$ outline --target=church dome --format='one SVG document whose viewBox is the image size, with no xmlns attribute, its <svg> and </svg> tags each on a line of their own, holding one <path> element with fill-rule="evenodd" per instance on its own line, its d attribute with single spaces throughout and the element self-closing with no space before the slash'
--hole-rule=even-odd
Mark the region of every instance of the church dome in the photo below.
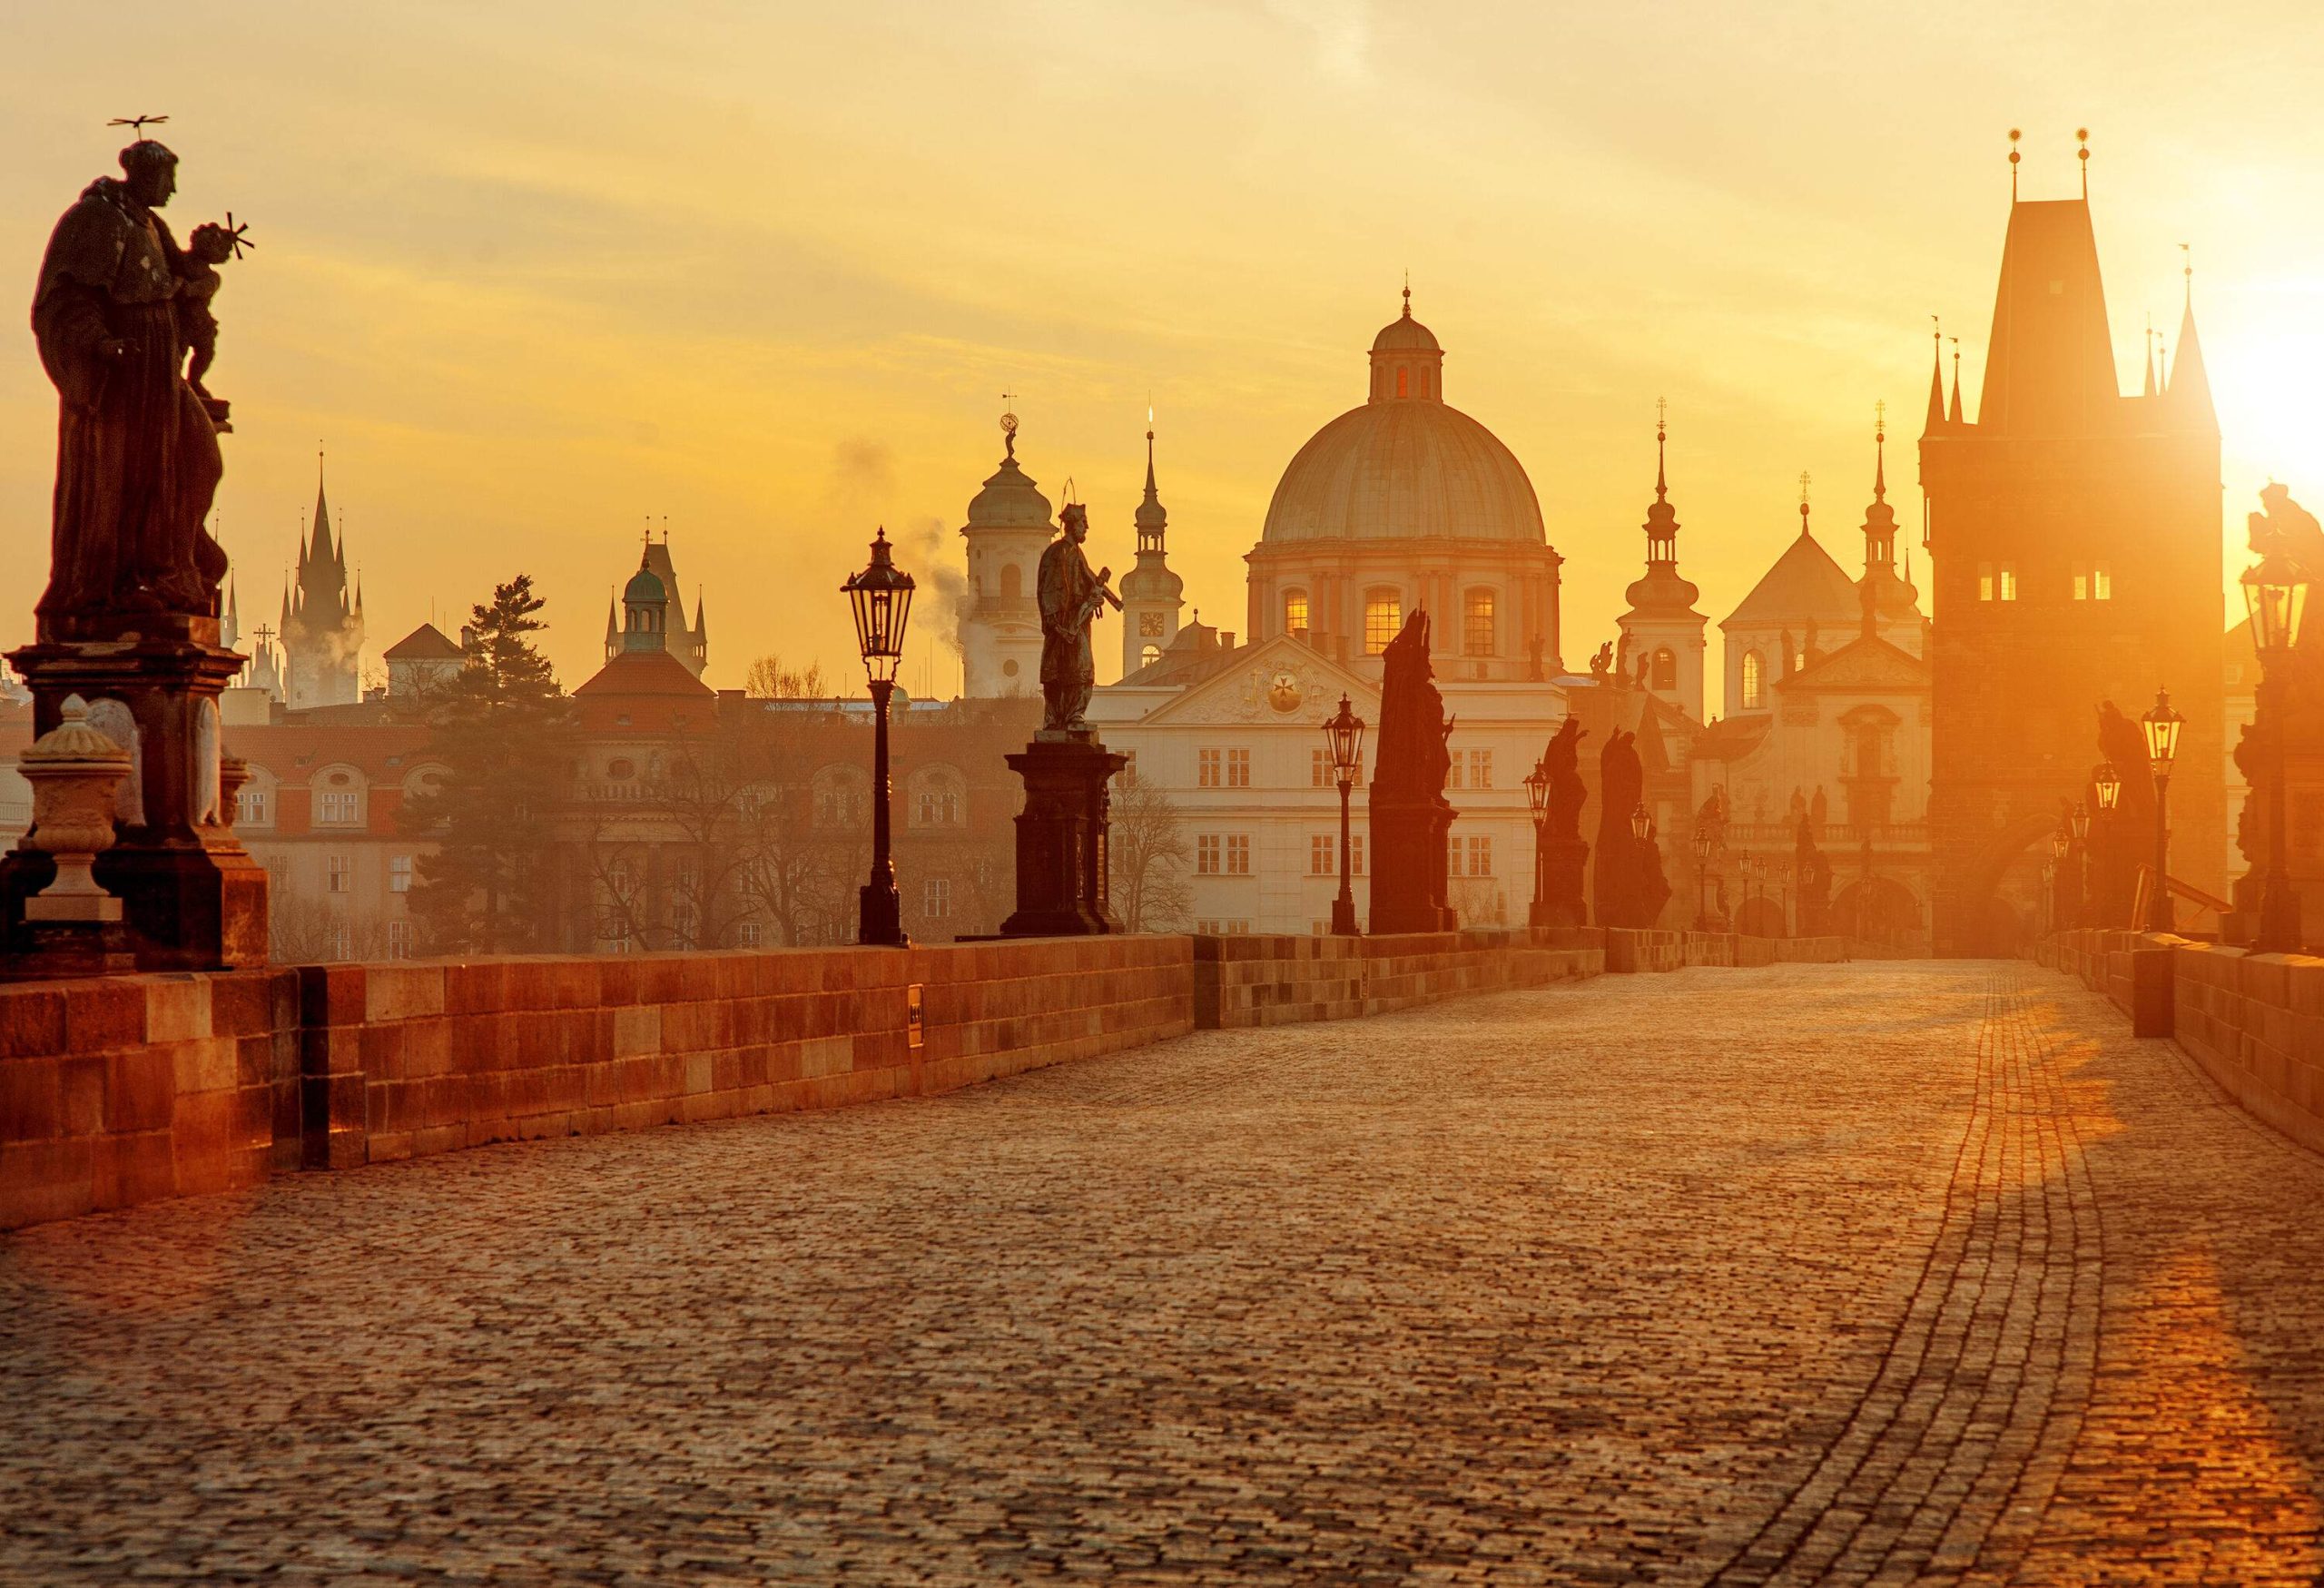
<svg viewBox="0 0 2324 1588">
<path fill-rule="evenodd" d="M 1036 488 L 1036 482 L 1021 469 L 1013 454 L 1014 437 L 1011 433 L 1008 456 L 969 505 L 967 528 L 1024 528 L 1050 529 L 1053 506 Z"/>
<path fill-rule="evenodd" d="M 1443 401 L 1441 383 L 1443 350 L 1433 332 L 1411 317 L 1408 294 L 1404 312 L 1374 338 L 1369 400 L 1324 425 L 1294 457 L 1276 488 L 1264 525 L 1262 542 L 1464 538 L 1547 545 L 1543 519 L 1530 479 L 1513 454 L 1485 426 Z"/>
<path fill-rule="evenodd" d="M 667 594 L 664 582 L 650 567 L 642 566 L 625 587 L 623 599 L 625 605 L 656 604 L 665 602 Z"/>
</svg>

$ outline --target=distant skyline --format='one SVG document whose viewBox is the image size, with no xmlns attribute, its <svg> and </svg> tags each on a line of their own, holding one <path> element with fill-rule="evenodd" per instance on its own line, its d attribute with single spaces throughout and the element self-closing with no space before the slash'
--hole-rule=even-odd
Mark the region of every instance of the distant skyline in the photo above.
<svg viewBox="0 0 2324 1588">
<path fill-rule="evenodd" d="M 217 530 L 234 558 L 245 629 L 273 618 L 324 445 L 334 518 L 361 573 L 374 655 L 431 615 L 448 633 L 493 582 L 528 570 L 551 601 L 548 650 L 568 688 L 599 665 L 606 601 L 665 516 L 689 609 L 703 587 L 718 686 L 768 651 L 861 686 L 840 585 L 882 523 L 924 585 L 1000 450 L 1000 393 L 1014 391 L 1025 464 L 1055 502 L 1070 477 L 1091 509 L 1093 561 L 1128 567 L 1150 392 L 1173 563 L 1206 622 L 1244 628 L 1243 564 L 1283 466 L 1317 427 L 1364 398 L 1364 351 L 1411 270 L 1414 309 L 1446 345 L 1445 397 L 1498 433 L 1528 469 L 1564 566 L 1564 658 L 1578 668 L 1613 626 L 1642 557 L 1657 398 L 1667 399 L 1681 560 L 1715 625 L 1797 531 L 1797 475 L 1810 473 L 1816 532 L 1844 567 L 1858 566 L 1876 400 L 1891 419 L 1890 483 L 1926 605 L 1914 463 L 1935 312 L 1959 344 L 1974 416 L 2009 198 L 2006 130 L 2023 127 L 2026 198 L 2076 192 L 2073 129 L 2092 128 L 2091 185 L 2121 385 L 2137 390 L 2146 317 L 2176 339 L 2184 242 L 2222 431 L 2227 578 L 2243 565 L 2241 520 L 2269 477 L 2324 501 L 2324 173 L 2313 157 L 2324 34 L 2307 7 L 2216 5 L 1955 16 L 1841 7 L 1459 8 L 1284 0 L 1247 5 L 619 8 L 579 1 L 553 7 L 179 5 L 99 33 L 83 8 L 38 3 L 14 11 L 0 113 L 0 243 L 26 304 L 47 229 L 124 140 L 107 117 L 158 111 L 182 161 L 176 231 L 232 210 L 261 246 L 226 271 L 213 390 L 235 402 Z M 0 524 L 20 551 L 0 573 L 0 641 L 24 643 L 45 566 L 55 399 L 24 330 L 0 350 Z M 924 601 L 903 682 L 959 676 Z"/>
</svg>

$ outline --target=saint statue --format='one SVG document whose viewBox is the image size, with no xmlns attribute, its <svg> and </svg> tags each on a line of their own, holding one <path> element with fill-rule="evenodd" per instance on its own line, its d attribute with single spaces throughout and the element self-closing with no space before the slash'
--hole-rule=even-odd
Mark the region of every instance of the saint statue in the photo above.
<svg viewBox="0 0 2324 1588">
<path fill-rule="evenodd" d="M 1089 734 L 1086 713 L 1094 686 L 1094 657 L 1090 637 L 1092 623 L 1108 602 L 1119 608 L 1120 601 L 1108 586 L 1109 567 L 1092 572 L 1081 547 L 1088 534 L 1085 506 L 1070 502 L 1059 512 L 1063 534 L 1045 549 L 1038 568 L 1038 598 L 1043 631 L 1040 678 L 1044 699 L 1044 734 Z"/>
<path fill-rule="evenodd" d="M 42 639 L 113 637 L 108 619 L 141 613 L 215 617 L 226 556 L 202 528 L 223 469 L 216 434 L 227 406 L 197 391 L 184 372 L 190 347 L 206 353 L 216 331 L 207 306 L 217 280 L 212 266 L 231 254 L 233 232 L 208 224 L 195 229 L 192 250 L 182 250 L 157 212 L 174 193 L 177 156 L 159 141 L 140 137 L 119 153 L 123 178 L 99 177 L 56 223 L 41 268 L 31 319 L 42 362 L 59 392 L 61 410 L 49 586 L 36 606 Z"/>
<path fill-rule="evenodd" d="M 1581 843 L 1580 824 L 1588 793 L 1579 769 L 1580 741 L 1588 735 L 1576 717 L 1568 715 L 1550 743 L 1543 759 L 1550 784 L 1545 824 L 1551 839 L 1571 844 Z"/>
</svg>

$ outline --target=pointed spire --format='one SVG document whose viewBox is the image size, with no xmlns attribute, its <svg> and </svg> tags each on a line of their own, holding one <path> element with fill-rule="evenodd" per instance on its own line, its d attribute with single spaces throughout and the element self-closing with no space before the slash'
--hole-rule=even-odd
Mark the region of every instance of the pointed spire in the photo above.
<svg viewBox="0 0 2324 1588">
<path fill-rule="evenodd" d="M 318 491 L 314 515 L 315 545 L 318 556 L 331 550 L 331 529 L 326 497 L 324 473 L 324 454 L 319 443 L 318 459 Z"/>
<path fill-rule="evenodd" d="M 613 588 L 609 584 L 608 605 L 605 640 L 608 661 L 620 647 L 620 628 L 617 616 L 617 600 Z"/>
<path fill-rule="evenodd" d="M 702 587 L 697 585 L 697 602 L 694 632 L 695 639 L 706 647 L 706 604 Z"/>
<path fill-rule="evenodd" d="M 2216 412 L 2192 313 L 2191 298 L 2191 254 L 2185 268 L 2186 295 L 2175 358 L 2167 391 L 2184 428 L 2216 430 Z"/>
<path fill-rule="evenodd" d="M 2011 173 L 2013 204 L 2017 202 L 2019 190 L 2018 174 L 2021 154 L 2017 145 L 2023 133 L 2019 128 L 2011 128 L 2008 133 L 2010 147 L 2008 157 Z"/>
<path fill-rule="evenodd" d="M 1947 423 L 1957 428 L 1963 424 L 1963 414 L 1961 394 L 1959 338 L 1948 338 L 1952 345 L 1953 379 Z"/>
<path fill-rule="evenodd" d="M 2142 396 L 2151 399 L 2157 395 L 2158 390 L 2155 362 L 2155 336 L 2150 312 L 2145 329 L 2145 366 Z"/>
<path fill-rule="evenodd" d="M 1164 551 L 1167 518 L 1167 510 L 1159 500 L 1156 477 L 1154 413 L 1150 403 L 1146 435 L 1147 459 L 1143 499 L 1132 517 L 1137 534 L 1137 547 L 1140 553 Z"/>
<path fill-rule="evenodd" d="M 1932 376 L 1923 435 L 1942 431 L 1946 423 L 1943 376 L 1943 345 L 1941 325 L 1936 315 L 1932 314 L 1933 357 Z"/>
<path fill-rule="evenodd" d="M 1665 456 L 1667 428 L 1667 399 L 1659 398 L 1657 435 L 1658 462 L 1656 487 L 1656 496 L 1658 503 L 1667 500 L 1666 459 Z"/>
<path fill-rule="evenodd" d="M 2080 144 L 2077 156 L 2081 172 L 2082 197 L 2086 203 L 2089 195 L 2088 176 L 2090 153 L 2088 146 L 2089 130 L 2085 127 L 2076 129 L 2076 136 Z"/>
</svg>

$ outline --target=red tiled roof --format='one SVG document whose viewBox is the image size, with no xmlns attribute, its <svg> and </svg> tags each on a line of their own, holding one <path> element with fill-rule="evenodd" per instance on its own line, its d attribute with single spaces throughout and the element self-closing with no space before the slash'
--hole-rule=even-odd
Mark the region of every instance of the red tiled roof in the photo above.
<svg viewBox="0 0 2324 1588">
<path fill-rule="evenodd" d="M 310 726 L 276 725 L 232 726 L 223 731 L 224 748 L 285 782 L 300 782 L 306 771 L 333 764 L 352 765 L 374 780 L 398 781 L 426 759 L 430 730 L 420 725 L 383 725 L 372 726 Z"/>
<path fill-rule="evenodd" d="M 459 646 L 430 624 L 424 623 L 382 654 L 386 661 L 408 660 L 459 660 L 464 655 Z"/>
<path fill-rule="evenodd" d="M 665 651 L 622 651 L 573 692 L 576 696 L 675 696 L 715 699 L 715 692 L 697 679 L 676 657 Z"/>
</svg>

